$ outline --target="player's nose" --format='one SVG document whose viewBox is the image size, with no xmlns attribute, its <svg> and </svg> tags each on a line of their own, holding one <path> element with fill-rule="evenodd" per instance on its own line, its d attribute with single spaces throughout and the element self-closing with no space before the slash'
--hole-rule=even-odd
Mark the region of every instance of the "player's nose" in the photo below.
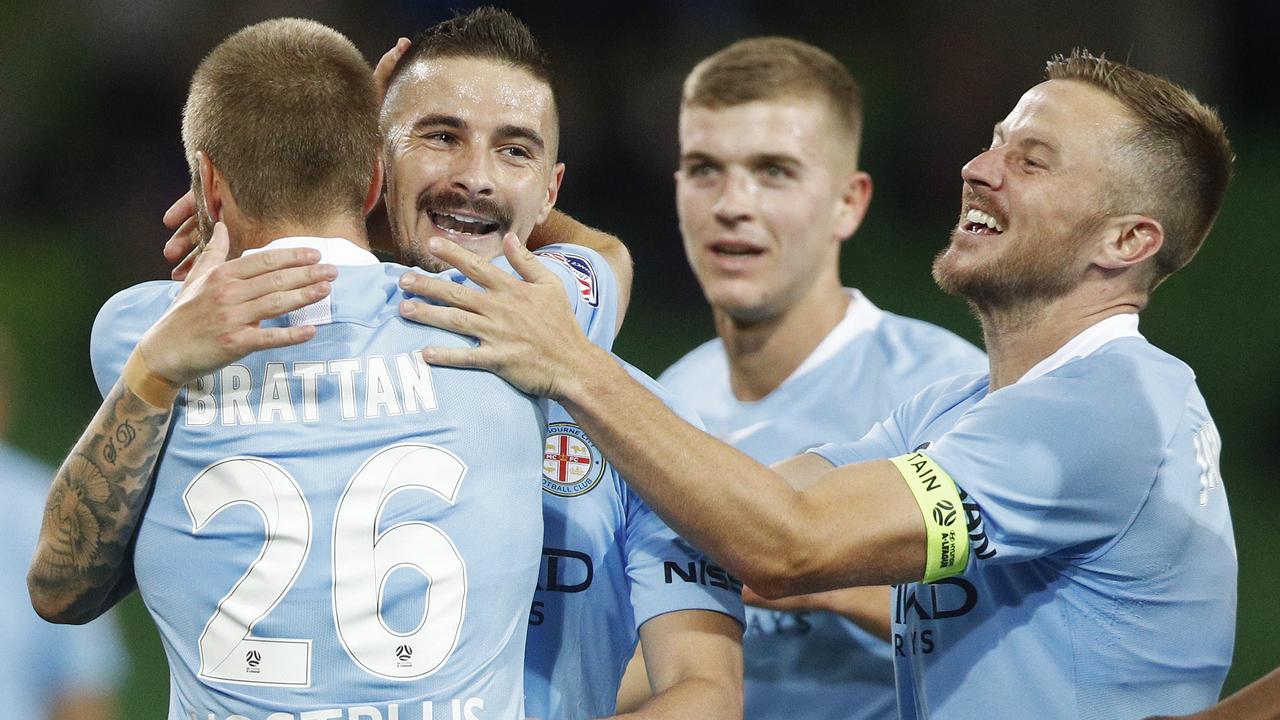
<svg viewBox="0 0 1280 720">
<path fill-rule="evenodd" d="M 999 189 L 1003 181 L 1003 167 L 1002 150 L 998 148 L 986 148 L 963 166 L 961 172 L 963 180 L 969 185 L 975 187 L 979 186 L 991 189 Z"/>
<path fill-rule="evenodd" d="M 731 168 L 726 173 L 718 195 L 712 209 L 717 220 L 726 225 L 732 225 L 750 219 L 753 215 L 756 198 L 756 186 L 749 174 Z"/>
<path fill-rule="evenodd" d="M 492 158 L 482 148 L 468 147 L 455 155 L 454 162 L 451 167 L 450 183 L 453 188 L 471 197 L 485 197 L 493 194 L 494 188 Z"/>
</svg>

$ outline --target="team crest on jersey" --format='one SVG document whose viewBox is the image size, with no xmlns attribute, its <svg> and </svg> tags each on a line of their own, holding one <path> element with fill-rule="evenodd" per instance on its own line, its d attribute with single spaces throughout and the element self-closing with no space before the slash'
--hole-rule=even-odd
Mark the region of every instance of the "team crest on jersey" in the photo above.
<svg viewBox="0 0 1280 720">
<path fill-rule="evenodd" d="M 598 307 L 597 281 L 592 263 L 584 257 L 575 254 L 553 251 L 538 254 L 556 261 L 569 269 L 576 281 L 583 300 L 593 307 Z"/>
<path fill-rule="evenodd" d="M 561 497 L 572 497 L 585 494 L 598 485 L 604 473 L 605 463 L 601 453 L 577 425 L 570 423 L 551 423 L 549 427 L 545 447 L 542 483 L 545 491 Z"/>
</svg>

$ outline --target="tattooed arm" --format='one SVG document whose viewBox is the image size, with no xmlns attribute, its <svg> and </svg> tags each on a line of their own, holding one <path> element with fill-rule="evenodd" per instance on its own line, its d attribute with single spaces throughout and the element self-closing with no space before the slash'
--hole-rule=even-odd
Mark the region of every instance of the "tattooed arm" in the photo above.
<svg viewBox="0 0 1280 720">
<path fill-rule="evenodd" d="M 260 321 L 303 307 L 328 295 L 337 268 L 319 264 L 319 251 L 306 248 L 268 251 L 226 261 L 228 243 L 225 229 L 220 222 L 205 252 L 200 255 L 173 304 L 139 341 L 122 375 L 54 478 L 45 508 L 41 532 L 28 577 L 28 589 L 35 612 L 52 622 L 80 624 L 95 618 L 133 589 L 128 573 L 129 547 L 140 520 L 180 386 L 257 350 L 301 343 L 316 334 L 314 326 L 259 327 Z"/>
<path fill-rule="evenodd" d="M 46 505 L 37 551 L 27 580 L 33 606 L 42 617 L 52 622 L 80 624 L 98 617 L 133 588 L 126 574 L 127 551 L 147 496 L 151 477 L 171 419 L 171 408 L 157 409 L 138 397 L 121 378 L 107 396 L 104 403 L 56 475 Z"/>
</svg>

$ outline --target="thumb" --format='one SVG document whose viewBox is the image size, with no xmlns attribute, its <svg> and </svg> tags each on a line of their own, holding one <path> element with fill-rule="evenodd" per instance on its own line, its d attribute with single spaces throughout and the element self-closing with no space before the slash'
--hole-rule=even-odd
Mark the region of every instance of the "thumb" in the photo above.
<svg viewBox="0 0 1280 720">
<path fill-rule="evenodd" d="M 229 236 L 225 224 L 221 222 L 216 222 L 212 236 L 204 249 L 196 259 L 184 283 L 184 288 L 188 287 L 207 275 L 226 261 L 229 250 Z"/>
</svg>

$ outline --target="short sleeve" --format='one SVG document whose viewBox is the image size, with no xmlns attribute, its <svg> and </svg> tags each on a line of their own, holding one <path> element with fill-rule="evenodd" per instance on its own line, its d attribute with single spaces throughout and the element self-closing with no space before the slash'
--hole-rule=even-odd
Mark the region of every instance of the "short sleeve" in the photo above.
<svg viewBox="0 0 1280 720">
<path fill-rule="evenodd" d="M 593 343 L 605 349 L 611 349 L 616 332 L 619 290 L 616 278 L 609 263 L 595 251 L 577 245 L 555 244 L 538 249 L 535 254 L 545 265 L 559 276 L 564 284 L 579 325 Z"/>
<path fill-rule="evenodd" d="M 699 550 L 681 538 L 657 516 L 647 504 L 627 486 L 624 495 L 626 517 L 625 532 L 626 571 L 637 629 L 649 619 L 670 612 L 689 610 L 708 610 L 723 613 L 744 624 L 744 612 L 741 597 L 742 583 L 710 560 Z M 654 381 L 623 362 L 628 371 L 683 419 L 702 430 L 702 424 L 693 410 L 669 394 Z"/>
<path fill-rule="evenodd" d="M 892 416 L 876 424 L 860 439 L 851 443 L 830 443 L 811 448 L 808 452 L 823 458 L 836 467 L 873 460 L 893 457 L 909 451 L 898 428 L 897 420 Z"/>
<path fill-rule="evenodd" d="M 1114 369 L 1087 377 L 1044 377 L 997 391 L 979 402 L 923 452 L 940 465 L 958 485 L 970 518 L 970 535 L 974 557 L 985 562 L 1016 562 L 1056 554 L 1081 560 L 1105 551 L 1132 521 L 1152 488 L 1167 441 L 1155 405 L 1144 396 L 1141 380 Z"/>
<path fill-rule="evenodd" d="M 100 310 L 93 325 L 90 342 L 91 365 L 100 393 L 105 397 L 115 385 L 131 352 L 148 329 L 163 315 L 180 288 L 180 284 L 172 281 L 155 281 L 141 284 L 120 292 L 108 300 Z"/>
</svg>

